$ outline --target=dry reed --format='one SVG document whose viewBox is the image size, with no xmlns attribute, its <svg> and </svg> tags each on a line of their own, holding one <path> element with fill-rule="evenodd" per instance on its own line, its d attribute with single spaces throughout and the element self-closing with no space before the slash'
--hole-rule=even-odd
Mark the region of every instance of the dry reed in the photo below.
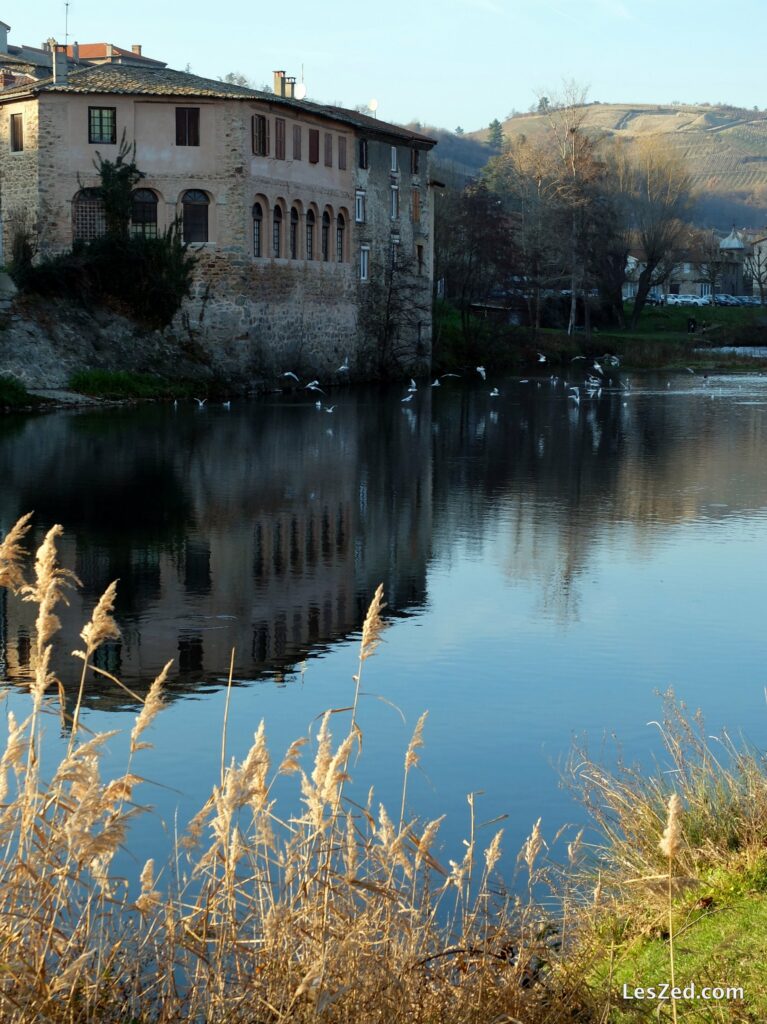
<svg viewBox="0 0 767 1024">
<path fill-rule="evenodd" d="M 145 734 L 162 708 L 169 663 L 154 682 L 131 729 L 128 766 L 122 776 L 101 779 L 102 750 L 111 733 L 79 738 L 83 681 L 70 724 L 70 746 L 49 782 L 39 777 L 40 714 L 49 711 L 51 640 L 60 627 L 54 608 L 77 579 L 56 564 L 55 543 L 62 530 L 54 526 L 38 552 L 34 585 L 24 582 L 22 541 L 30 523 L 25 516 L 0 546 L 0 584 L 39 604 L 31 715 L 21 723 L 8 714 L 8 739 L 0 760 L 0 837 L 5 851 L 0 875 L 0 1020 L 13 1024 L 42 1020 L 56 1024 L 205 1022 L 209 1024 L 273 1024 L 314 1021 L 364 1024 L 530 1022 L 558 1022 L 577 998 L 559 979 L 557 960 L 542 941 L 539 910 L 511 899 L 492 881 L 501 853 L 501 830 L 478 858 L 472 799 L 471 833 L 463 859 L 444 868 L 433 851 L 442 817 L 421 825 L 407 818 L 406 785 L 423 743 L 425 715 L 418 722 L 404 758 L 403 786 L 397 825 L 382 805 L 374 812 L 372 790 L 365 805 L 346 797 L 351 752 L 361 739 L 358 717 L 362 668 L 378 648 L 384 627 L 382 587 L 377 590 L 363 627 L 354 697 L 344 732 L 335 740 L 327 713 L 315 738 L 313 765 L 302 762 L 307 738 L 296 739 L 273 770 L 262 722 L 244 759 L 225 765 L 218 783 L 179 840 L 168 870 L 158 873 L 151 858 L 129 886 L 111 867 L 118 848 L 129 840 L 130 819 L 143 812 L 133 796 L 141 781 L 131 762 L 147 745 Z M 82 633 L 83 680 L 97 646 L 116 636 L 114 584 L 108 588 Z M 271 791 L 278 776 L 296 778 L 300 792 L 292 810 L 279 812 Z M 524 854 L 532 881 L 543 842 L 537 822 Z M 98 680 L 119 681 L 94 667 Z M 484 867 L 475 878 L 475 859 Z"/>
</svg>

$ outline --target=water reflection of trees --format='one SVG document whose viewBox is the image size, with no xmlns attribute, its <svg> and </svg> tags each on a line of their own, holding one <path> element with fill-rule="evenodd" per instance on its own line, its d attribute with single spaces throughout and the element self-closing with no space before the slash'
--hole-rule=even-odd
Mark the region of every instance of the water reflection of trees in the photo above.
<svg viewBox="0 0 767 1024">
<path fill-rule="evenodd" d="M 506 569 L 511 578 L 532 581 L 539 590 L 541 610 L 568 619 L 578 617 L 578 582 L 591 567 L 597 548 L 607 544 L 651 545 L 659 533 L 689 519 L 767 506 L 767 480 L 763 472 L 766 407 L 734 404 L 739 396 L 707 390 L 696 383 L 650 394 L 603 391 L 599 398 L 582 397 L 580 406 L 569 400 L 564 386 L 535 381 L 506 388 L 502 402 L 488 398 L 486 390 L 442 392 L 435 398 L 434 465 L 435 551 L 450 549 L 470 521 L 475 546 L 498 522 L 490 510 L 503 508 L 509 528 Z"/>
</svg>

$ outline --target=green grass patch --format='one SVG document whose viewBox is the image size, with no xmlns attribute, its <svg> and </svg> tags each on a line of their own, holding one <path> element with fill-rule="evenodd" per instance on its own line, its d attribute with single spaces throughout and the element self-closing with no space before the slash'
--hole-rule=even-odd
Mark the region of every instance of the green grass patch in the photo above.
<svg viewBox="0 0 767 1024">
<path fill-rule="evenodd" d="M 700 997 L 703 986 L 742 989 L 744 995 L 707 1001 L 701 998 L 680 1000 L 677 1006 L 679 1020 L 767 1021 L 767 987 L 764 982 L 764 950 L 767 943 L 767 899 L 763 892 L 744 892 L 697 899 L 695 904 L 680 911 L 675 922 L 675 985 L 690 994 L 692 984 Z M 624 992 L 632 993 L 636 987 L 657 989 L 670 981 L 669 948 L 667 936 L 641 938 L 618 956 L 612 965 L 612 977 L 609 982 L 609 963 L 602 964 L 600 986 L 609 987 L 614 1011 L 609 1020 L 614 1024 L 657 1019 L 660 1004 L 663 1019 L 670 1019 L 669 1003 L 651 999 L 625 999 Z"/>
<path fill-rule="evenodd" d="M 38 405 L 41 400 L 30 394 L 22 384 L 9 376 L 0 376 L 0 409 L 7 410 L 29 408 Z"/>
<path fill-rule="evenodd" d="M 165 400 L 192 396 L 207 397 L 209 387 L 205 384 L 186 381 L 170 381 L 151 375 L 123 371 L 87 370 L 74 373 L 68 383 L 69 387 L 76 392 L 94 397 L 115 400 Z"/>
</svg>

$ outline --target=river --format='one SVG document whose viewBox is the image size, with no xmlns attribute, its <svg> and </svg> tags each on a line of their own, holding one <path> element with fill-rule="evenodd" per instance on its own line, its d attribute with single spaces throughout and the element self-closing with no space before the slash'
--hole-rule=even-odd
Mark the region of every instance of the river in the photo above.
<svg viewBox="0 0 767 1024">
<path fill-rule="evenodd" d="M 377 656 L 365 663 L 360 714 L 364 752 L 353 773 L 361 792 L 375 783 L 377 796 L 398 810 L 403 755 L 418 715 L 429 709 L 421 768 L 407 789 L 411 812 L 428 818 L 446 812 L 441 856 L 455 858 L 468 827 L 467 793 L 475 791 L 481 820 L 508 814 L 507 850 L 514 850 L 540 814 L 546 835 L 582 814 L 557 776 L 575 737 L 586 734 L 596 750 L 615 732 L 629 756 L 648 760 L 657 749 L 658 692 L 671 688 L 692 707 L 702 707 L 711 732 L 726 726 L 763 745 L 767 742 L 764 627 L 767 526 L 767 377 L 682 375 L 624 378 L 625 387 L 574 403 L 563 383 L 445 379 L 438 389 L 423 385 L 407 403 L 404 388 L 338 389 L 324 398 L 332 412 L 295 392 L 198 409 L 194 403 L 0 418 L 0 528 L 33 509 L 35 543 L 54 521 L 65 525 L 61 560 L 83 580 L 63 618 L 56 663 L 72 699 L 80 665 L 68 656 L 99 595 L 110 581 L 119 578 L 116 614 L 123 636 L 100 652 L 98 663 L 142 693 L 170 657 L 169 704 L 150 731 L 154 749 L 141 754 L 142 796 L 156 811 L 135 826 L 131 846 L 138 865 L 201 805 L 217 778 L 228 665 L 235 648 L 227 755 L 243 756 L 262 717 L 275 755 L 316 724 L 323 709 L 348 707 L 364 611 L 379 581 L 384 585 L 389 626 Z M 6 679 L 7 704 L 19 715 L 25 710 L 34 609 L 5 598 L 0 605 L 0 677 Z M 107 769 L 122 771 L 135 704 L 122 690 L 95 678 L 88 681 L 83 722 L 90 730 L 121 729 L 108 748 Z M 63 741 L 53 717 L 46 728 L 49 768 Z"/>
</svg>

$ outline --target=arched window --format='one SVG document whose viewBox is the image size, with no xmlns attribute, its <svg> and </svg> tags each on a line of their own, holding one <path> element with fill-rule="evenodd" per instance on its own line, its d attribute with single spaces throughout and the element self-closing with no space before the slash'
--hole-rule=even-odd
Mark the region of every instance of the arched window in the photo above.
<svg viewBox="0 0 767 1024">
<path fill-rule="evenodd" d="M 282 219 L 282 211 L 279 206 L 275 206 L 273 213 L 273 232 L 272 236 L 273 250 L 273 256 L 278 259 L 281 254 Z"/>
<path fill-rule="evenodd" d="M 79 191 L 75 196 L 72 203 L 73 219 L 73 241 L 90 241 L 104 235 L 106 230 L 104 203 L 99 188 L 86 188 Z"/>
<path fill-rule="evenodd" d="M 253 207 L 252 215 L 253 217 L 253 251 L 254 257 L 259 258 L 262 256 L 262 236 L 263 210 L 260 203 L 256 202 Z"/>
<path fill-rule="evenodd" d="M 316 220 L 314 212 L 309 210 L 306 216 L 306 260 L 314 260 L 314 236 Z"/>
<path fill-rule="evenodd" d="M 156 238 L 158 231 L 158 201 L 157 196 L 151 189 L 138 189 L 133 192 L 132 200 L 131 223 L 130 231 L 133 236 L 142 236 L 146 238 Z"/>
<path fill-rule="evenodd" d="M 326 210 L 322 217 L 322 232 L 321 241 L 322 261 L 329 261 L 329 245 L 330 215 Z"/>
<path fill-rule="evenodd" d="M 344 262 L 344 252 L 345 220 L 343 214 L 339 213 L 337 218 L 336 235 L 336 258 L 337 262 Z"/>
<path fill-rule="evenodd" d="M 183 235 L 185 243 L 204 243 L 209 240 L 208 229 L 208 216 L 209 198 L 206 193 L 200 190 L 189 190 L 184 193 L 182 198 L 183 212 Z"/>
<path fill-rule="evenodd" d="M 292 207 L 290 217 L 290 259 L 298 259 L 298 242 L 299 220 L 299 214 L 297 208 Z"/>
</svg>

